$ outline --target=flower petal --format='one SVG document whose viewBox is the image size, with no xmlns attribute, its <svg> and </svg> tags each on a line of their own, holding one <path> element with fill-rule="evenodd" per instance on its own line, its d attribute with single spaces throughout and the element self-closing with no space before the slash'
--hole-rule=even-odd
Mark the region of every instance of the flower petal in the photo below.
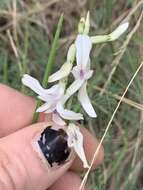
<svg viewBox="0 0 143 190">
<path fill-rule="evenodd" d="M 69 62 L 67 62 L 64 64 L 63 65 L 60 69 L 60 70 L 56 72 L 49 77 L 48 82 L 54 82 L 63 78 L 69 75 L 70 72 L 72 68 L 72 64 Z"/>
<path fill-rule="evenodd" d="M 59 84 L 55 85 L 48 89 L 44 89 L 40 84 L 38 80 L 34 78 L 27 74 L 25 74 L 22 79 L 23 84 L 31 89 L 39 95 L 38 98 L 44 101 L 50 101 L 51 98 L 53 101 L 53 96 L 56 100 L 59 99 L 62 95 L 63 97 L 64 90 Z"/>
<path fill-rule="evenodd" d="M 44 104 L 37 109 L 36 112 L 44 112 L 50 108 L 51 104 L 52 103 L 46 103 Z"/>
<path fill-rule="evenodd" d="M 68 120 L 83 120 L 83 115 L 79 113 L 77 113 L 67 109 L 64 109 L 64 108 L 61 103 L 60 101 L 57 105 L 56 109 L 60 116 L 65 119 Z"/>
<path fill-rule="evenodd" d="M 93 73 L 93 70 L 90 70 L 90 59 L 89 59 L 87 64 L 86 67 L 85 69 L 84 67 L 84 70 L 80 68 L 78 67 L 80 66 L 77 66 L 73 67 L 72 71 L 71 71 L 76 81 L 77 80 L 87 80 L 92 77 Z"/>
<path fill-rule="evenodd" d="M 38 98 L 39 99 L 43 101 L 48 102 L 51 100 L 52 100 L 52 99 L 51 95 L 49 95 L 41 94 L 41 96 L 37 96 Z"/>
<path fill-rule="evenodd" d="M 86 81 L 87 80 L 92 77 L 93 74 L 93 70 L 86 70 L 84 77 Z"/>
<path fill-rule="evenodd" d="M 49 113 L 50 113 L 54 112 L 56 109 L 56 103 L 52 103 L 50 107 L 44 112 L 48 114 Z"/>
<path fill-rule="evenodd" d="M 80 78 L 80 70 L 79 66 L 74 66 L 71 72 L 73 75 L 75 79 L 76 80 Z"/>
<path fill-rule="evenodd" d="M 52 117 L 53 122 L 57 124 L 62 126 L 66 125 L 65 121 L 63 120 L 62 119 L 59 115 L 58 113 L 54 113 L 53 112 Z"/>
<path fill-rule="evenodd" d="M 79 34 L 81 35 L 78 35 L 75 42 L 76 48 L 76 57 L 77 65 L 83 69 L 86 68 L 86 67 L 88 63 L 90 52 L 92 47 L 92 43 L 90 37 L 84 34 Z"/>
<path fill-rule="evenodd" d="M 95 114 L 94 108 L 93 108 L 89 98 L 87 94 L 86 88 L 87 82 L 85 82 L 80 89 L 78 95 L 78 99 L 80 102 L 83 108 L 87 113 L 90 117 L 97 117 L 96 112 Z"/>
<path fill-rule="evenodd" d="M 63 103 L 64 103 L 77 91 L 78 91 L 84 82 L 84 80 L 78 80 L 78 79 L 74 81 L 69 87 L 66 91 L 65 95 L 63 99 Z"/>
<path fill-rule="evenodd" d="M 60 99 L 63 95 L 64 94 L 64 90 L 61 85 L 57 84 L 58 85 L 55 85 L 48 89 L 46 89 L 44 93 L 43 93 L 39 96 L 37 97 L 40 99 L 47 102 L 48 101 L 56 101 Z"/>
<path fill-rule="evenodd" d="M 33 90 L 35 92 L 40 95 L 45 92 L 45 90 L 40 84 L 38 80 L 34 78 L 27 74 L 23 74 L 25 75 L 22 77 L 22 83 L 26 86 Z"/>
<path fill-rule="evenodd" d="M 89 168 L 89 167 L 85 154 L 83 144 L 83 136 L 78 127 L 71 123 L 70 123 L 67 130 L 68 140 L 68 145 L 69 147 L 73 147 L 79 158 L 82 160 L 84 168 Z"/>
</svg>

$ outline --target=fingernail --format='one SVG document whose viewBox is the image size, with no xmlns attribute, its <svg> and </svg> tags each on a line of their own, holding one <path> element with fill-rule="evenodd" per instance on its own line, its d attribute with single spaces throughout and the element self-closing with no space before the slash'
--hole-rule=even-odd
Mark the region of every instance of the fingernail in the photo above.
<svg viewBox="0 0 143 190">
<path fill-rule="evenodd" d="M 59 166 L 63 164 L 68 161 L 69 156 L 70 158 L 71 149 L 68 147 L 67 140 L 68 137 L 66 132 L 62 129 L 56 129 L 58 130 L 51 128 L 53 127 L 48 127 L 44 129 L 44 130 L 40 135 L 37 140 L 37 143 L 39 147 L 41 152 L 46 160 L 50 166 L 50 167 Z"/>
</svg>

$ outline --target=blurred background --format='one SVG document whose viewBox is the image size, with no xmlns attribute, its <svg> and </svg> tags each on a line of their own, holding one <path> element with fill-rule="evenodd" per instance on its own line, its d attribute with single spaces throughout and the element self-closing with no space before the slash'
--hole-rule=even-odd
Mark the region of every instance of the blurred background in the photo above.
<svg viewBox="0 0 143 190">
<path fill-rule="evenodd" d="M 69 46 L 75 38 L 77 34 L 77 26 L 81 16 L 85 16 L 88 10 L 90 10 L 91 16 L 91 28 L 90 35 L 104 34 L 112 31 L 121 22 L 126 20 L 130 22 L 129 30 L 116 42 L 95 45 L 92 52 L 92 68 L 94 71 L 94 76 L 90 81 L 88 88 L 89 95 L 93 101 L 94 106 L 98 116 L 96 119 L 91 119 L 87 115 L 83 124 L 98 138 L 101 138 L 114 111 L 121 97 L 133 75 L 143 60 L 143 23 L 142 18 L 143 4 L 142 0 L 57 0 L 0 0 L 0 82 L 4 83 L 29 95 L 33 95 L 31 91 L 23 87 L 21 83 L 21 77 L 24 73 L 28 73 L 35 77 L 41 81 L 44 73 L 48 58 L 50 46 L 52 42 L 56 28 L 58 20 L 61 14 L 64 13 L 64 21 L 60 37 L 59 48 L 57 53 L 53 71 L 56 71 L 64 63 L 67 51 Z M 143 190 L 143 68 L 142 68 L 133 82 L 121 104 L 115 116 L 107 134 L 104 140 L 105 156 L 103 164 L 89 175 L 88 183 L 91 190 Z M 76 105 L 76 111 L 83 111 L 73 98 L 73 105 Z"/>
</svg>

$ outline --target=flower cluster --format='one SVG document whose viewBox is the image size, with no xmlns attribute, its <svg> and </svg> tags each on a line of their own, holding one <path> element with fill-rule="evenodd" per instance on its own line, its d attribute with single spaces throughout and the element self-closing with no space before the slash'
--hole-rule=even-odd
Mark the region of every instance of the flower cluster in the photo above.
<svg viewBox="0 0 143 190">
<path fill-rule="evenodd" d="M 90 117 L 94 118 L 96 117 L 96 113 L 92 105 L 87 93 L 87 85 L 88 79 L 92 78 L 93 72 L 91 68 L 90 54 L 93 44 L 111 41 L 118 39 L 128 28 L 128 23 L 124 23 L 118 26 L 111 34 L 105 35 L 93 36 L 89 36 L 90 22 L 89 14 L 88 12 L 86 19 L 82 18 L 79 23 L 78 30 L 78 34 L 74 43 L 70 47 L 68 51 L 66 61 L 58 71 L 50 76 L 48 80 L 49 83 L 58 82 L 48 89 L 44 89 L 36 79 L 27 74 L 24 75 L 22 79 L 23 84 L 33 90 L 38 96 L 38 98 L 45 103 L 36 110 L 38 112 L 43 112 L 47 114 L 52 113 L 52 121 L 57 124 L 62 126 L 66 124 L 66 120 L 71 121 L 80 120 L 84 119 L 82 113 L 77 113 L 73 111 L 65 108 L 66 103 L 70 98 L 72 96 L 76 93 L 78 93 L 78 100 L 85 111 Z M 83 137 L 78 127 L 74 124 L 70 123 L 67 128 L 68 140 L 68 146 L 73 148 L 79 157 L 83 162 L 84 167 L 89 167 L 85 155 L 83 145 Z M 67 82 L 69 74 L 73 74 L 74 80 L 69 87 L 67 86 Z"/>
</svg>

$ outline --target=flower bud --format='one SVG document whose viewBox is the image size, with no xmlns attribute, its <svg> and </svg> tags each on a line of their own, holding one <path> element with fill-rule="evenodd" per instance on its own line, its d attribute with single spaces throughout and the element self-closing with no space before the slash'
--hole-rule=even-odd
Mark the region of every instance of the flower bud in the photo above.
<svg viewBox="0 0 143 190">
<path fill-rule="evenodd" d="M 124 23 L 120 25 L 111 33 L 106 35 L 102 35 L 92 36 L 91 39 L 92 43 L 94 44 L 106 42 L 113 41 L 119 38 L 127 29 L 129 25 L 129 23 L 127 22 L 125 23 Z"/>
<path fill-rule="evenodd" d="M 75 44 L 72 44 L 69 48 L 67 55 L 67 62 L 73 63 L 75 58 L 76 48 L 75 49 Z"/>
<path fill-rule="evenodd" d="M 89 11 L 88 11 L 85 22 L 84 33 L 84 34 L 88 34 L 90 29 L 90 15 Z"/>
<path fill-rule="evenodd" d="M 79 34 L 83 34 L 84 32 L 85 24 L 85 20 L 83 16 L 80 20 L 79 24 L 78 25 L 78 32 Z"/>
<path fill-rule="evenodd" d="M 127 29 L 129 25 L 129 23 L 127 22 L 125 23 L 124 23 L 118 26 L 110 35 L 110 41 L 113 41 L 119 38 Z"/>
<path fill-rule="evenodd" d="M 68 76 L 69 75 L 72 68 L 72 63 L 70 62 L 65 62 L 60 69 L 61 70 L 59 70 L 55 73 L 50 76 L 48 80 L 48 82 L 55 82 L 55 81 L 63 79 L 63 78 Z"/>
</svg>

